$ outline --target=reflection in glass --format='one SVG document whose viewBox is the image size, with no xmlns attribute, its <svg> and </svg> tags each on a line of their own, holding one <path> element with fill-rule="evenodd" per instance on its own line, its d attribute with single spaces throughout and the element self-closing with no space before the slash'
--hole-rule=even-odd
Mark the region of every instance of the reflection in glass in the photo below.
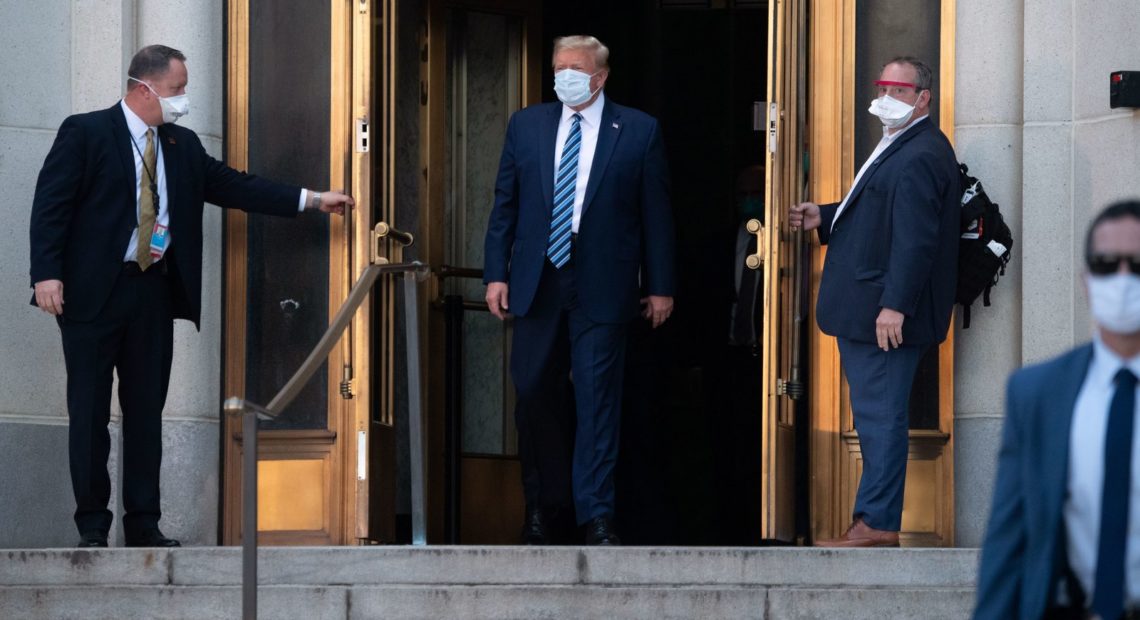
<svg viewBox="0 0 1140 620">
<path fill-rule="evenodd" d="M 445 218 L 446 241 L 445 262 L 451 266 L 481 269 L 483 262 L 483 243 L 487 220 L 491 211 L 500 152 L 510 114 L 517 110 L 520 102 L 522 25 L 519 18 L 452 9 L 448 12 L 447 139 Z M 468 453 L 515 454 L 510 381 L 506 370 L 508 327 L 485 312 L 467 312 L 463 333 L 464 367 L 463 390 L 463 451 Z M 484 287 L 479 279 L 449 278 L 445 294 L 460 295 L 469 300 L 482 300 Z"/>
<path fill-rule="evenodd" d="M 327 2 L 308 2 L 284 7 L 269 0 L 250 0 L 250 21 L 258 25 L 249 32 L 249 111 L 248 160 L 249 172 L 312 188 L 328 188 L 329 152 L 330 8 Z M 251 214 L 248 219 L 246 374 L 246 396 L 253 401 L 266 405 L 297 369 L 319 339 L 328 325 L 328 216 L 306 212 L 295 220 Z M 288 409 L 277 420 L 260 422 L 262 428 L 285 429 L 327 429 L 327 371 L 322 367 Z"/>
</svg>

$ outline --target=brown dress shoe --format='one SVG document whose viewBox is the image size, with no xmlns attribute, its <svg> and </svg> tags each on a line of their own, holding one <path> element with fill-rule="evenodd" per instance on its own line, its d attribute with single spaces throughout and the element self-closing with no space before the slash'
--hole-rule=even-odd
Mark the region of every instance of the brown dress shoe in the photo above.
<svg viewBox="0 0 1140 620">
<path fill-rule="evenodd" d="M 840 538 L 819 540 L 815 542 L 815 546 L 822 547 L 857 548 L 864 547 L 899 547 L 899 532 L 879 530 L 869 527 L 861 518 L 855 520 Z"/>
</svg>

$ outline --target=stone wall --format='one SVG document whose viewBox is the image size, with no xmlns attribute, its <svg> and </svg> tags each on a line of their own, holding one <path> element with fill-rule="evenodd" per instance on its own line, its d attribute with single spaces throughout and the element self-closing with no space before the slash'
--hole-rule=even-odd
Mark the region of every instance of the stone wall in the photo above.
<svg viewBox="0 0 1140 620">
<path fill-rule="evenodd" d="M 1091 337 L 1089 317 L 1081 281 L 1084 234 L 1091 216 L 1115 198 L 1140 195 L 1140 114 L 1127 110 L 1111 110 L 1108 105 L 1109 72 L 1122 69 L 1140 69 L 1140 49 L 1123 44 L 1140 25 L 1140 12 L 1130 0 L 957 0 L 957 74 L 955 82 L 956 144 L 958 155 L 984 183 L 990 196 L 999 203 L 1016 239 L 1011 268 L 993 292 L 993 307 L 975 307 L 972 328 L 957 333 L 956 366 L 956 489 L 958 546 L 979 546 L 988 515 L 1004 408 L 1004 380 L 1015 368 L 1051 357 Z"/>
</svg>

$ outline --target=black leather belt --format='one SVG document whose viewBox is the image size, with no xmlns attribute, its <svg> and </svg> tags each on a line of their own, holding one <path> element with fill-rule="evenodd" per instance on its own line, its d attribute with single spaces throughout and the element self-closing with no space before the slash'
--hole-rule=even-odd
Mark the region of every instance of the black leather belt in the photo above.
<svg viewBox="0 0 1140 620">
<path fill-rule="evenodd" d="M 151 275 L 160 275 L 164 276 L 168 274 L 167 265 L 164 260 L 159 260 L 151 265 L 147 270 L 143 271 L 138 262 L 134 261 L 127 261 L 123 263 L 122 272 L 126 275 L 130 276 Z"/>
</svg>

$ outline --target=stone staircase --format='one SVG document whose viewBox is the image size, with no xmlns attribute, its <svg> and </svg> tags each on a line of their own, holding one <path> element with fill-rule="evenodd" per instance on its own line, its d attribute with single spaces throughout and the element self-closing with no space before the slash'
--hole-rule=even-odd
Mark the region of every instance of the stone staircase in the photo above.
<svg viewBox="0 0 1140 620">
<path fill-rule="evenodd" d="M 935 549 L 829 550 L 805 548 L 707 548 L 455 547 L 409 547 L 263 548 L 260 552 L 259 617 L 264 619 L 481 618 L 644 618 L 869 619 L 968 618 L 973 602 L 977 549 Z M 90 551 L 66 549 L 0 550 L 0 619 L 233 619 L 241 616 L 241 553 L 237 547 L 201 547 L 170 550 L 112 549 Z"/>
</svg>

